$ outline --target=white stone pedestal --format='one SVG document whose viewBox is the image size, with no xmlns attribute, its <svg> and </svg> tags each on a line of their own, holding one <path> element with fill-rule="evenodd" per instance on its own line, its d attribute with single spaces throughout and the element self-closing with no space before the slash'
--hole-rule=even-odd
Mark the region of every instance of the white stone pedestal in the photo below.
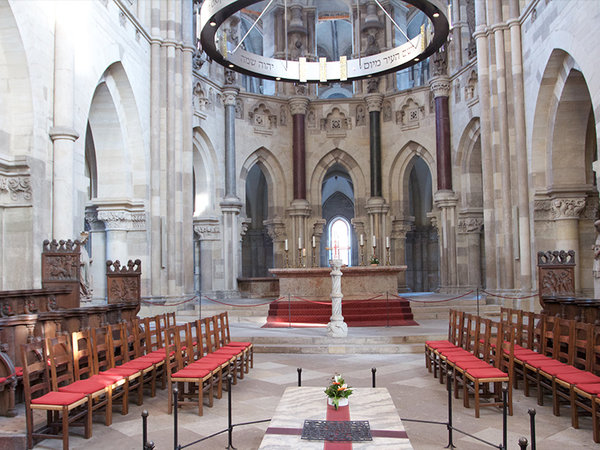
<svg viewBox="0 0 600 450">
<path fill-rule="evenodd" d="M 341 273 L 342 260 L 338 259 L 333 259 L 329 261 L 332 268 L 331 274 L 332 284 L 331 298 L 332 304 L 332 313 L 327 328 L 328 336 L 333 337 L 347 337 L 347 326 L 342 315 L 342 300 L 343 296 L 341 290 L 341 281 L 342 271 Z"/>
</svg>

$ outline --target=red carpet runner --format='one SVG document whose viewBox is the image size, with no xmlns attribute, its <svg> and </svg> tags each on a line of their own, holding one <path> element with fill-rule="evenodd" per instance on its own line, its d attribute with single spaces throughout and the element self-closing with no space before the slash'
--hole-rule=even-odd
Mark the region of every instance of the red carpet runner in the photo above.
<svg viewBox="0 0 600 450">
<path fill-rule="evenodd" d="M 414 321 L 409 300 L 393 298 L 388 300 L 384 299 L 356 300 L 343 300 L 342 314 L 347 325 L 352 327 L 407 326 L 419 325 Z M 263 327 L 267 328 L 286 327 L 290 326 L 297 327 L 317 327 L 326 325 L 330 321 L 331 311 L 331 303 L 294 300 L 289 302 L 283 301 L 270 304 L 267 322 Z"/>
<path fill-rule="evenodd" d="M 329 405 L 326 400 L 327 408 L 327 414 L 326 421 L 349 421 L 350 419 L 349 405 L 340 407 L 336 410 L 334 406 Z M 325 441 L 324 448 L 326 450 L 348 450 L 352 449 L 352 442 L 344 441 Z"/>
</svg>

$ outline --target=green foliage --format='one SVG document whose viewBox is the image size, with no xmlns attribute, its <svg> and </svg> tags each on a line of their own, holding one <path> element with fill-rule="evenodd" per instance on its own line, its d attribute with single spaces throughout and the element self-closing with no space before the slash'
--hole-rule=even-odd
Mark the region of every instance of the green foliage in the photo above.
<svg viewBox="0 0 600 450">
<path fill-rule="evenodd" d="M 352 388 L 347 386 L 344 379 L 339 374 L 335 374 L 332 378 L 331 384 L 325 389 L 325 393 L 332 401 L 336 409 L 338 409 L 339 403 L 339 398 L 348 398 L 352 394 L 353 390 Z"/>
</svg>

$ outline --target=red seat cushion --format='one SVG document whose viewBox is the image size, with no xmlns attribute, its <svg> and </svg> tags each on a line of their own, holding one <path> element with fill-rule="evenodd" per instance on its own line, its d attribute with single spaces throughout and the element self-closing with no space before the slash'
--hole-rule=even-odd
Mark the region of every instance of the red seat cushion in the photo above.
<svg viewBox="0 0 600 450">
<path fill-rule="evenodd" d="M 102 371 L 98 374 L 101 375 L 119 375 L 125 377 L 129 377 L 136 374 L 140 372 L 141 369 L 137 369 L 133 367 L 124 367 L 120 366 L 118 367 L 112 368 L 106 371 Z"/>
<path fill-rule="evenodd" d="M 600 394 L 600 383 L 583 383 L 581 384 L 577 384 L 576 387 L 581 390 L 585 392 L 593 395 L 597 395 Z"/>
<path fill-rule="evenodd" d="M 0 384 L 5 383 L 8 378 L 9 377 L 0 377 Z"/>
<path fill-rule="evenodd" d="M 546 374 L 550 376 L 558 376 L 559 374 L 574 373 L 581 373 L 581 371 L 572 366 L 566 365 L 562 365 L 560 366 L 551 366 L 541 367 L 539 370 Z"/>
<path fill-rule="evenodd" d="M 23 375 L 23 367 L 19 366 L 16 366 L 15 369 L 15 373 L 17 377 L 22 377 Z"/>
<path fill-rule="evenodd" d="M 148 360 L 132 360 L 121 365 L 120 368 L 129 368 L 143 370 L 153 366 L 153 365 L 152 361 Z"/>
<path fill-rule="evenodd" d="M 556 375 L 557 378 L 567 383 L 576 385 L 579 384 L 596 383 L 600 383 L 600 377 L 595 375 L 590 372 L 583 372 L 579 373 L 560 373 Z"/>
<path fill-rule="evenodd" d="M 476 378 L 494 378 L 507 377 L 508 375 L 502 371 L 496 368 L 491 367 L 485 368 L 480 369 L 476 368 L 467 370 L 468 374 Z"/>
<path fill-rule="evenodd" d="M 100 382 L 95 380 L 90 379 L 88 380 L 80 380 L 63 387 L 59 387 L 59 392 L 81 393 L 86 394 L 91 394 L 106 388 L 106 385 Z"/>
<path fill-rule="evenodd" d="M 90 377 L 90 380 L 93 380 L 105 384 L 105 386 L 108 386 L 124 379 L 124 376 L 119 374 L 113 373 L 107 373 L 103 374 L 100 374 Z"/>
<path fill-rule="evenodd" d="M 164 361 L 165 357 L 155 354 L 150 354 L 148 355 L 142 356 L 134 359 L 133 361 L 149 361 L 154 364 Z"/>
<path fill-rule="evenodd" d="M 210 370 L 191 368 L 189 366 L 171 375 L 173 379 L 174 378 L 204 378 L 212 372 Z"/>
<path fill-rule="evenodd" d="M 457 367 L 464 370 L 482 368 L 490 368 L 489 364 L 483 361 L 479 360 L 474 360 L 476 361 L 461 361 L 456 363 Z"/>
<path fill-rule="evenodd" d="M 40 397 L 31 400 L 31 404 L 44 405 L 59 405 L 64 406 L 69 405 L 78 401 L 86 397 L 86 394 L 80 393 L 72 393 L 51 391 L 44 395 Z"/>
<path fill-rule="evenodd" d="M 250 342 L 231 341 L 230 341 L 227 345 L 236 346 L 242 346 L 247 347 L 252 345 L 252 343 Z"/>
</svg>

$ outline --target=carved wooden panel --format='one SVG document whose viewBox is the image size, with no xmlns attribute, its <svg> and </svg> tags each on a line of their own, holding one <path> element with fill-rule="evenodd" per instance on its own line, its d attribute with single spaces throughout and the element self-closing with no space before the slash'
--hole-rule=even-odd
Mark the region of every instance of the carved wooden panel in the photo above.
<svg viewBox="0 0 600 450">
<path fill-rule="evenodd" d="M 112 261 L 107 261 L 107 299 L 109 304 L 116 303 L 135 303 L 139 304 L 141 300 L 141 260 L 133 261 L 129 260 L 126 266 L 122 266 L 118 260 L 113 263 Z"/>
<path fill-rule="evenodd" d="M 80 280 L 80 242 L 68 240 L 66 241 L 46 240 L 43 243 L 42 260 L 42 288 L 70 288 L 72 291 L 70 296 L 61 304 L 56 305 L 57 308 L 72 308 L 80 306 L 79 290 Z"/>
</svg>

